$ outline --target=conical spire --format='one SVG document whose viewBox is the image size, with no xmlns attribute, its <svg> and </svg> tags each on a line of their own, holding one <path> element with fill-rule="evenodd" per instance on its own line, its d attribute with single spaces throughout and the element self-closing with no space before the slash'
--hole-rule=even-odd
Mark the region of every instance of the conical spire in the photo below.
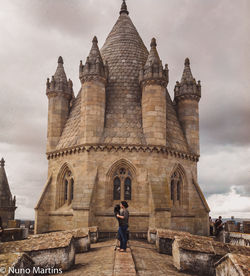
<svg viewBox="0 0 250 276">
<path fill-rule="evenodd" d="M 185 97 L 190 96 L 195 99 L 199 100 L 201 96 L 201 87 L 200 82 L 199 80 L 197 84 L 196 81 L 193 77 L 190 66 L 190 62 L 189 58 L 186 58 L 184 64 L 184 70 L 182 75 L 181 82 L 177 82 L 175 88 L 175 101 L 177 102 L 179 98 L 185 96 Z"/>
<path fill-rule="evenodd" d="M 125 0 L 123 0 L 123 2 L 121 6 L 120 15 L 123 14 L 127 14 L 128 16 L 129 13 L 127 9 L 127 5 Z"/>
<path fill-rule="evenodd" d="M 149 53 L 148 58 L 145 65 L 142 69 L 140 73 L 140 81 L 142 81 L 146 79 L 161 79 L 165 81 L 167 86 L 168 80 L 168 69 L 167 65 L 165 65 L 165 69 L 163 69 L 162 62 L 159 57 L 159 55 L 156 47 L 157 47 L 156 39 L 154 38 L 152 38 L 150 46 L 151 48 Z"/>
<path fill-rule="evenodd" d="M 193 77 L 190 66 L 190 62 L 189 58 L 186 58 L 185 61 L 184 65 L 184 69 L 182 77 L 181 82 L 189 81 L 193 81 L 194 78 Z"/>
<path fill-rule="evenodd" d="M 14 200 L 12 197 L 9 186 L 7 178 L 4 167 L 5 163 L 4 159 L 2 158 L 0 162 L 0 207 L 8 207 L 13 206 L 15 205 Z"/>
<path fill-rule="evenodd" d="M 52 93 L 57 92 L 61 92 L 70 96 L 74 93 L 73 92 L 72 85 L 73 87 L 72 81 L 68 81 L 67 78 L 64 68 L 63 64 L 64 64 L 63 58 L 60 56 L 59 55 L 58 61 L 58 65 L 55 73 L 51 80 L 51 83 L 49 79 L 47 79 L 46 87 L 47 85 L 47 90 L 46 94 L 49 95 Z"/>
<path fill-rule="evenodd" d="M 103 61 L 98 45 L 98 41 L 96 36 L 95 35 L 92 41 L 92 46 L 88 57 L 87 57 L 85 65 L 82 64 L 82 61 L 80 61 L 79 72 L 81 81 L 83 82 L 85 81 L 91 77 L 95 76 L 99 76 L 105 79 L 106 79 L 106 69 L 104 65 Z"/>
</svg>

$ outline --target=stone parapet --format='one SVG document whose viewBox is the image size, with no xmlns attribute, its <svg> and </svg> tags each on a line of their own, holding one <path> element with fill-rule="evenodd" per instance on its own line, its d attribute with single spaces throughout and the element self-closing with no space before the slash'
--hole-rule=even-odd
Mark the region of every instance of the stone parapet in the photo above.
<svg viewBox="0 0 250 276">
<path fill-rule="evenodd" d="M 226 232 L 226 242 L 235 245 L 246 246 L 250 247 L 250 234 L 241 233 L 233 232 Z"/>
<path fill-rule="evenodd" d="M 234 276 L 249 276 L 250 274 L 250 256 L 248 256 L 237 254 L 233 254 L 229 253 L 219 260 L 215 265 L 216 272 L 216 276 L 223 276 L 227 275 Z"/>
<path fill-rule="evenodd" d="M 64 231 L 62 232 L 68 234 L 72 234 L 74 242 L 75 250 L 76 253 L 81 253 L 86 252 L 90 250 L 90 245 L 91 241 L 90 236 L 90 232 L 89 228 L 78 228 L 80 229 L 76 229 Z"/>
<path fill-rule="evenodd" d="M 35 267 L 45 268 L 50 267 L 66 270 L 70 268 L 74 264 L 75 260 L 75 249 L 72 234 L 66 234 L 62 232 L 53 232 L 55 233 L 42 234 L 30 236 L 29 239 L 20 241 L 8 242 L 0 244 L 0 253 L 8 253 L 25 252 L 34 262 Z"/>
<path fill-rule="evenodd" d="M 90 232 L 90 235 L 91 243 L 95 243 L 98 242 L 99 236 L 99 230 L 98 226 L 93 226 L 88 228 Z"/>
<path fill-rule="evenodd" d="M 173 260 L 174 266 L 180 271 L 185 271 L 195 273 L 202 276 L 207 275 L 215 276 L 215 270 L 214 266 L 216 262 L 220 260 L 223 256 L 229 253 L 241 254 L 248 256 L 250 255 L 250 248 L 241 246 L 237 246 L 213 241 L 206 239 L 201 238 L 199 239 L 191 237 L 186 237 L 182 238 L 180 237 L 176 237 L 173 244 L 172 248 Z"/>
<path fill-rule="evenodd" d="M 27 254 L 23 253 L 6 253 L 4 254 L 0 254 L 0 275 L 6 276 L 21 275 L 34 276 L 33 269 L 34 262 Z"/>
</svg>

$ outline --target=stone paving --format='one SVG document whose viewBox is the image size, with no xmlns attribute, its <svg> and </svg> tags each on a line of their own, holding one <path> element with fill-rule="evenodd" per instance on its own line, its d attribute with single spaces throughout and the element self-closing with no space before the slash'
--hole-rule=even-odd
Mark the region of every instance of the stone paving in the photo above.
<svg viewBox="0 0 250 276">
<path fill-rule="evenodd" d="M 113 274 L 115 254 L 114 248 L 115 242 L 114 240 L 108 240 L 110 241 L 99 242 L 95 244 L 91 244 L 91 248 L 89 252 L 84 253 L 76 255 L 75 265 L 69 272 L 64 272 L 63 275 L 76 276 L 112 276 Z"/>
<path fill-rule="evenodd" d="M 146 241 L 129 241 L 130 250 L 129 248 L 127 253 L 121 253 L 114 250 L 116 241 L 112 240 L 100 242 L 91 245 L 91 250 L 88 252 L 76 255 L 76 264 L 71 270 L 63 273 L 63 275 L 78 276 L 136 276 L 186 276 L 191 274 L 182 273 L 178 272 L 174 266 L 173 267 L 172 257 L 164 254 L 159 254 L 156 250 L 155 245 L 148 244 Z"/>
<path fill-rule="evenodd" d="M 159 254 L 156 250 L 155 245 L 148 244 L 146 241 L 130 241 L 130 245 L 137 272 L 137 276 L 180 276 L 195 275 L 191 274 L 182 273 L 178 272 L 176 268 L 173 265 L 173 260 L 172 256 L 167 255 L 163 254 Z"/>
</svg>

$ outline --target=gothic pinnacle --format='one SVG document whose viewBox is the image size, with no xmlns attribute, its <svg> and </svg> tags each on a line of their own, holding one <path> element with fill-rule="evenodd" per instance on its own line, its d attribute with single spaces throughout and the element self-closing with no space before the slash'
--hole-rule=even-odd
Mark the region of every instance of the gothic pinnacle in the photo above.
<svg viewBox="0 0 250 276">
<path fill-rule="evenodd" d="M 120 16 L 122 13 L 126 13 L 128 16 L 129 13 L 127 9 L 126 1 L 124 0 L 123 0 L 122 7 L 121 5 Z"/>
<path fill-rule="evenodd" d="M 184 65 L 186 66 L 190 66 L 190 62 L 189 58 L 186 58 L 185 61 Z"/>
<path fill-rule="evenodd" d="M 92 41 L 93 44 L 98 44 L 98 40 L 96 36 L 95 35 Z"/>
<path fill-rule="evenodd" d="M 63 64 L 64 64 L 62 56 L 59 56 L 58 61 L 58 63 Z"/>
<path fill-rule="evenodd" d="M 5 161 L 3 157 L 0 161 L 0 166 L 3 167 L 5 166 Z"/>
<path fill-rule="evenodd" d="M 150 48 L 156 47 L 157 46 L 156 39 L 154 38 L 152 38 L 150 46 L 152 47 Z"/>
</svg>

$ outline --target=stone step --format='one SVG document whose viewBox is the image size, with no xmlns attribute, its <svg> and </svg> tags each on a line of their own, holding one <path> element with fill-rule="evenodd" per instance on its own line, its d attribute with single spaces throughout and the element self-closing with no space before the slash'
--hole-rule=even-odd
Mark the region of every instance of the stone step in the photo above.
<svg viewBox="0 0 250 276">
<path fill-rule="evenodd" d="M 135 264 L 134 263 L 130 248 L 127 248 L 126 252 L 120 252 L 117 250 L 116 249 L 114 266 L 113 276 L 136 276 Z"/>
</svg>

